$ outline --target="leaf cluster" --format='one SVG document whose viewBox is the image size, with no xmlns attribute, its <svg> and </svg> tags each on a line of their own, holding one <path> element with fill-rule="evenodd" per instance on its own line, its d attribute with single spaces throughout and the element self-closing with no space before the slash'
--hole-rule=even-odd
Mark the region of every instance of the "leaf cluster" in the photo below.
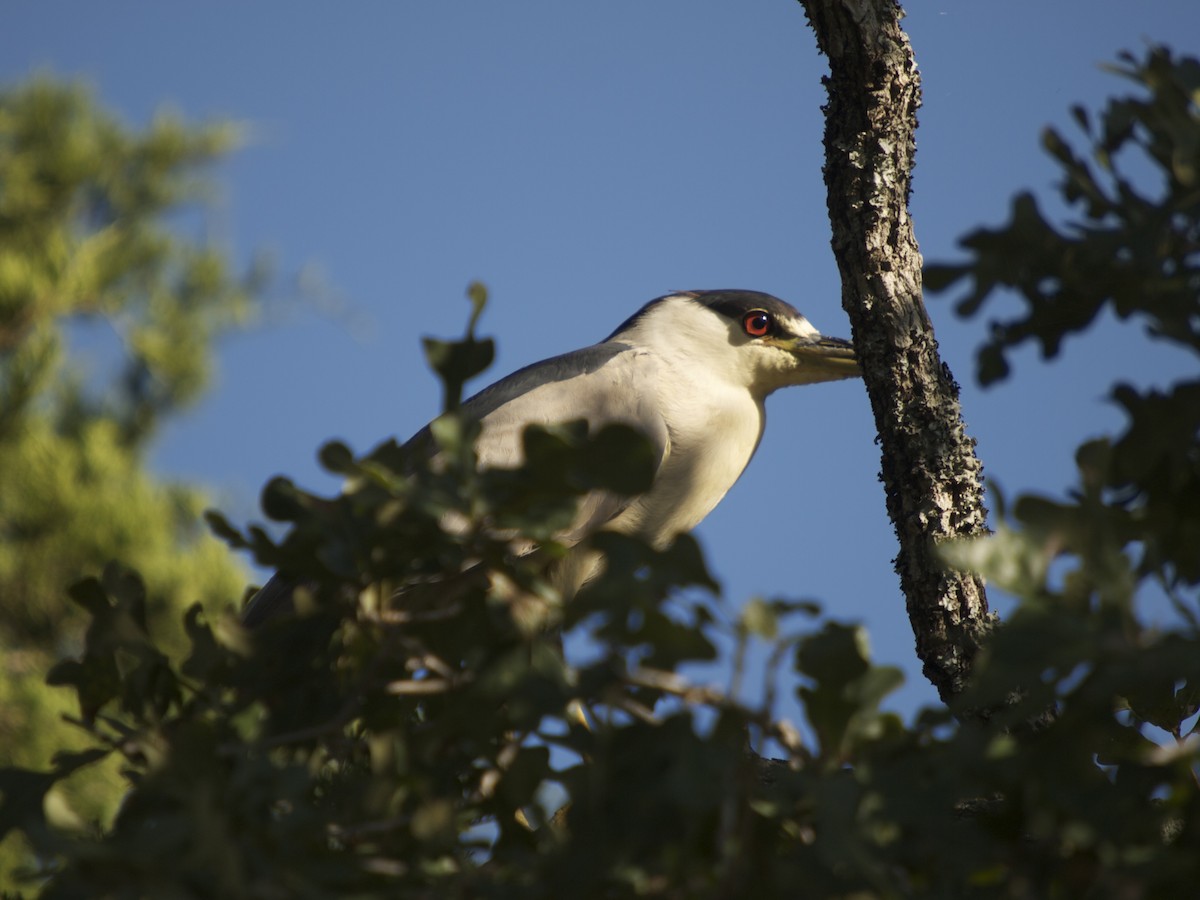
<svg viewBox="0 0 1200 900">
<path fill-rule="evenodd" d="M 143 132 L 129 129 L 98 108 L 86 89 L 41 79 L 0 94 L 0 374 L 0 435 L 13 433 L 25 409 L 55 380 L 56 425 L 65 429 L 101 414 L 117 424 L 125 442 L 143 441 L 162 415 L 195 399 L 208 377 L 209 342 L 216 333 L 245 317 L 265 273 L 255 268 L 242 279 L 231 277 L 221 248 L 163 227 L 167 214 L 181 218 L 211 188 L 202 171 L 232 148 L 238 130 L 227 123 L 193 128 L 171 114 L 159 114 Z M 80 379 L 61 377 L 65 336 L 60 323 L 68 319 L 78 323 L 106 322 L 120 342 L 124 357 L 100 390 Z"/>
<path fill-rule="evenodd" d="M 1022 602 L 989 642 L 963 706 L 990 711 L 1015 735 L 994 748 L 996 767 L 1010 770 L 997 796 L 1021 815 L 1007 820 L 1030 840 L 1031 857 L 1050 849 L 1042 865 L 1023 874 L 1031 889 L 1045 884 L 1068 858 L 1074 868 L 1066 897 L 1089 889 L 1103 896 L 1174 896 L 1198 871 L 1188 848 L 1196 846 L 1200 679 L 1200 379 L 1189 378 L 1160 389 L 1116 384 L 1110 395 L 1128 419 L 1119 434 L 1089 440 L 1077 450 L 1078 484 L 1064 499 L 1025 494 L 1010 504 L 997 489 L 997 533 L 945 549 L 951 564 L 981 572 Z M 1126 54 L 1114 71 L 1138 84 L 1138 95 L 1112 99 L 1097 118 L 1082 109 L 1073 110 L 1089 141 L 1091 163 L 1052 131 L 1044 142 L 1063 172 L 1059 194 L 1080 216 L 1061 227 L 1047 222 L 1030 196 L 1018 197 L 1011 222 L 999 230 L 978 230 L 964 239 L 970 262 L 929 268 L 930 284 L 941 288 L 969 276 L 974 286 L 957 309 L 974 316 L 1006 288 L 1015 288 L 1028 309 L 1022 319 L 994 324 L 980 356 L 980 378 L 985 384 L 1007 374 L 1006 350 L 1029 338 L 1053 356 L 1066 336 L 1086 328 L 1106 306 L 1121 319 L 1140 319 L 1155 338 L 1188 354 L 1200 352 L 1200 60 L 1153 46 L 1141 60 Z M 1140 185 L 1158 185 L 1151 196 Z"/>
<path fill-rule="evenodd" d="M 999 229 L 980 229 L 962 240 L 972 259 L 963 264 L 930 266 L 925 273 L 930 286 L 939 290 L 969 277 L 974 287 L 956 306 L 961 315 L 974 315 L 1006 289 L 1014 289 L 1027 308 L 1024 317 L 990 324 L 991 336 L 979 354 L 979 378 L 985 384 L 1007 375 L 1006 351 L 1027 340 L 1037 340 L 1046 356 L 1056 355 L 1064 338 L 1087 327 L 1104 308 L 1121 318 L 1142 320 L 1150 336 L 1193 356 L 1200 355 L 1200 61 L 1193 57 L 1174 58 L 1166 48 L 1154 47 L 1142 61 L 1126 53 L 1112 70 L 1137 84 L 1140 94 L 1112 99 L 1098 117 L 1079 107 L 1072 111 L 1090 144 L 1088 156 L 1075 151 L 1055 130 L 1047 131 L 1043 143 L 1062 169 L 1061 198 L 1078 216 L 1060 227 L 1046 220 L 1029 194 L 1016 198 L 1011 222 Z M 1128 384 L 1115 384 L 1110 397 L 1129 420 L 1122 434 L 1084 444 L 1077 457 L 1082 487 L 1066 509 L 1031 498 L 1017 506 L 1018 517 L 1042 531 L 1050 526 L 1066 537 L 1070 551 L 1084 552 L 1091 519 L 1098 516 L 1113 547 L 1138 546 L 1143 556 L 1136 575 L 1153 575 L 1170 589 L 1200 585 L 1200 379 L 1186 379 L 1165 388 L 1138 389 Z"/>
<path fill-rule="evenodd" d="M 1014 200 L 1010 223 L 997 229 L 979 228 L 960 241 L 972 257 L 967 263 L 928 265 L 924 272 L 926 286 L 938 292 L 968 278 L 973 286 L 955 305 L 960 315 L 972 316 L 1006 290 L 1014 291 L 1025 307 L 1020 317 L 989 322 L 990 334 L 979 353 L 979 379 L 987 385 L 1008 375 L 1007 351 L 1027 341 L 1037 341 L 1045 357 L 1056 356 L 1065 338 L 1088 328 L 1102 310 L 1142 321 L 1150 334 L 1200 353 L 1200 329 L 1195 308 L 1200 272 L 1200 153 L 1196 125 L 1200 64 L 1193 56 L 1175 59 L 1166 47 L 1152 47 L 1143 61 L 1127 53 L 1111 70 L 1138 84 L 1141 94 L 1112 99 L 1097 117 L 1079 105 L 1071 113 L 1090 144 L 1087 155 L 1079 153 L 1054 129 L 1046 129 L 1042 144 L 1061 168 L 1060 198 L 1079 215 L 1062 226 L 1047 220 L 1032 193 L 1020 193 Z"/>
<path fill-rule="evenodd" d="M 67 694 L 44 685 L 44 671 L 57 656 L 78 651 L 89 615 L 67 599 L 67 585 L 86 574 L 99 575 L 108 560 L 118 557 L 137 567 L 148 585 L 144 610 L 165 648 L 176 649 L 184 637 L 177 620 L 187 603 L 225 603 L 244 581 L 243 569 L 197 522 L 207 499 L 193 486 L 165 482 L 147 471 L 145 453 L 161 422 L 196 399 L 206 382 L 215 338 L 247 317 L 255 301 L 262 274 L 233 275 L 221 249 L 203 234 L 203 203 L 212 193 L 208 170 L 232 147 L 237 131 L 229 125 L 196 126 L 166 113 L 137 129 L 119 122 L 82 87 L 41 77 L 0 92 L 0 474 L 0 766 L 36 766 L 54 752 L 86 748 L 86 735 L 61 724 Z M 123 788 L 114 765 L 82 767 L 60 793 L 86 817 L 108 821 Z M 13 839 L 0 846 L 0 868 L 7 868 L 20 849 Z"/>
<path fill-rule="evenodd" d="M 231 590 L 239 572 L 195 523 L 204 500 L 196 490 L 151 479 L 144 470 L 144 454 L 161 421 L 195 399 L 206 383 L 215 337 L 249 315 L 263 274 L 257 270 L 235 277 L 218 246 L 187 231 L 212 187 L 205 170 L 230 149 L 237 133 L 231 125 L 192 126 L 169 114 L 158 115 L 144 130 L 127 127 L 101 108 L 85 88 L 41 78 L 0 93 L 0 470 L 15 475 L 0 480 L 0 597 L 0 641 L 27 650 L 59 652 L 78 634 L 72 605 L 64 602 L 66 585 L 84 572 L 98 573 L 107 560 L 118 556 L 141 569 L 153 586 L 151 604 L 161 612 L 189 579 L 201 586 L 192 599 Z"/>
<path fill-rule="evenodd" d="M 57 665 L 49 680 L 74 689 L 81 709 L 76 723 L 96 744 L 88 756 L 60 754 L 50 772 L 6 774 L 27 787 L 0 800 L 0 824 L 21 829 L 45 862 L 43 896 L 599 896 L 641 893 L 670 896 L 772 891 L 785 832 L 812 826 L 813 811 L 763 799 L 762 762 L 748 750 L 749 734 L 784 742 L 795 756 L 776 776 L 795 779 L 802 759 L 835 777 L 857 746 L 899 726 L 875 708 L 899 675 L 871 667 L 856 631 L 833 625 L 794 644 L 779 638 L 781 621 L 814 613 L 810 604 L 759 600 L 741 620 L 722 619 L 699 547 L 687 536 L 660 550 L 619 534 L 600 534 L 586 552 L 603 554 L 604 573 L 565 605 L 547 573 L 583 548 L 554 543 L 584 494 L 599 489 L 626 496 L 648 487 L 654 458 L 645 439 L 625 427 L 590 433 L 582 421 L 525 432 L 525 465 L 512 471 L 477 469 L 472 448 L 478 427 L 450 409 L 414 445 L 385 444 L 360 457 L 339 443 L 324 447 L 321 461 L 347 481 L 337 497 L 321 497 L 279 480 L 264 489 L 263 510 L 291 527 L 279 542 L 258 526 L 243 532 L 215 513 L 210 520 L 227 539 L 296 579 L 292 610 L 248 631 L 231 615 L 214 620 L 195 606 L 186 617 L 190 650 L 179 664 L 160 650 L 146 625 L 144 592 L 134 574 L 116 567 L 71 589 L 92 620 L 82 658 Z M 805 672 L 804 697 L 820 711 L 818 751 L 804 748 L 796 728 L 772 719 L 768 706 L 738 703 L 727 690 L 688 682 L 676 669 L 715 658 L 721 636 L 742 646 L 757 636 L 768 637 Z M 59 780 L 106 756 L 119 756 L 130 790 L 111 829 L 50 827 L 43 812 Z M 590 662 L 568 666 L 559 649 L 560 635 L 594 647 Z M 474 320 L 463 340 L 441 357 L 470 366 Z"/>
</svg>

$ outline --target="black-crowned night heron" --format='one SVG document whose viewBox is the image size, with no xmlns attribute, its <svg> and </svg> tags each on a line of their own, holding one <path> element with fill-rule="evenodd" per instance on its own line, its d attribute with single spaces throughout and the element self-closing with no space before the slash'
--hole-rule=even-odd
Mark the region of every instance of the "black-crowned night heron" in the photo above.
<svg viewBox="0 0 1200 900">
<path fill-rule="evenodd" d="M 844 379 L 859 373 L 852 345 L 843 339 L 824 337 L 791 305 L 765 293 L 744 290 L 679 291 L 649 302 L 600 343 L 531 365 L 497 382 L 463 403 L 462 412 L 480 422 L 481 431 L 476 448 L 480 467 L 513 467 L 522 461 L 522 433 L 528 425 L 552 425 L 583 418 L 593 431 L 609 423 L 626 423 L 643 433 L 657 450 L 658 463 L 651 489 L 631 499 L 598 492 L 584 498 L 574 524 L 558 540 L 572 546 L 600 528 L 636 535 L 658 548 L 697 525 L 721 500 L 749 463 L 764 433 L 766 396 L 783 387 Z M 573 594 L 596 569 L 595 555 L 575 552 L 560 563 L 553 578 L 565 598 Z M 253 601 L 244 618 L 249 626 L 263 620 L 280 604 L 279 595 L 291 589 L 277 577 Z"/>
</svg>

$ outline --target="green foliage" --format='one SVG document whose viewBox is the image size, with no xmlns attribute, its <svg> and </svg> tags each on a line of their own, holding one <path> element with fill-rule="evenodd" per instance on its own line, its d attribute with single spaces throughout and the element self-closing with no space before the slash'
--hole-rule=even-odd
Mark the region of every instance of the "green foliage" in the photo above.
<svg viewBox="0 0 1200 900">
<path fill-rule="evenodd" d="M 724 613 L 695 541 L 686 536 L 659 550 L 618 534 L 598 534 L 592 547 L 606 558 L 605 572 L 567 605 L 556 595 L 546 570 L 569 551 L 550 540 L 572 518 L 578 497 L 596 488 L 627 496 L 649 486 L 653 455 L 644 438 L 623 427 L 589 431 L 580 422 L 525 433 L 526 464 L 515 471 L 478 471 L 472 450 L 477 427 L 450 409 L 429 429 L 428 446 L 387 443 L 361 457 L 338 443 L 323 448 L 322 463 L 348 481 L 338 497 L 319 497 L 280 479 L 264 490 L 264 510 L 291 527 L 279 542 L 256 526 L 243 533 L 214 512 L 209 519 L 228 540 L 297 578 L 296 611 L 248 632 L 232 617 L 188 612 L 190 650 L 178 664 L 161 650 L 146 625 L 146 595 L 136 575 L 114 567 L 73 587 L 70 598 L 92 617 L 82 658 L 57 665 L 49 678 L 77 693 L 80 725 L 104 757 L 118 757 L 131 789 L 110 829 L 46 825 L 43 801 L 81 758 L 67 755 L 0 802 L 0 822 L 22 831 L 47 863 L 44 896 L 420 896 L 770 893 L 786 858 L 783 822 L 795 835 L 813 827 L 813 811 L 773 800 L 762 779 L 798 777 L 789 764 L 772 771 L 746 748 L 749 733 L 780 742 L 814 767 L 803 783 L 846 779 L 841 768 L 866 744 L 901 728 L 876 707 L 898 676 L 870 666 L 858 631 L 833 625 L 799 642 L 807 699 L 833 725 L 815 748 L 805 748 L 795 728 L 772 718 L 767 707 L 736 703 L 729 692 L 688 682 L 675 669 L 717 657 L 717 644 L 769 640 L 779 661 L 797 644 L 790 620 L 815 613 L 812 604 L 757 600 L 740 619 Z M 449 382 L 466 379 L 475 318 L 462 342 L 445 342 Z M 558 649 L 561 636 L 596 648 L 590 662 L 569 666 Z M 567 712 L 586 708 L 588 729 Z M 533 540 L 536 553 L 513 553 Z"/>
<path fill-rule="evenodd" d="M 234 279 L 219 250 L 182 235 L 167 224 L 193 209 L 209 187 L 200 172 L 230 148 L 235 132 L 227 125 L 193 128 L 168 115 L 159 116 L 142 132 L 131 131 L 99 109 L 85 89 L 39 80 L 0 94 L 0 471 L 23 473 L 0 484 L 0 595 L 5 598 L 0 634 L 5 643 L 56 651 L 75 634 L 64 590 L 81 572 L 97 572 L 114 556 L 137 566 L 151 581 L 156 606 L 180 608 L 164 599 L 192 584 L 193 598 L 228 597 L 238 574 L 194 526 L 203 497 L 186 487 L 158 484 L 142 472 L 145 449 L 161 419 L 194 401 L 206 382 L 213 338 L 248 314 L 261 272 Z M 116 366 L 87 365 L 89 347 L 79 345 L 85 328 L 101 325 L 115 336 L 121 351 Z"/>
<path fill-rule="evenodd" d="M 1006 351 L 1028 340 L 1036 340 L 1047 358 L 1057 354 L 1064 338 L 1088 327 L 1106 305 L 1120 318 L 1144 320 L 1149 333 L 1200 352 L 1200 325 L 1195 316 L 1197 281 L 1200 277 L 1197 225 L 1200 206 L 1200 149 L 1196 129 L 1197 92 L 1200 88 L 1200 61 L 1191 57 L 1175 60 L 1165 48 L 1154 48 L 1143 64 L 1127 53 L 1113 70 L 1141 86 L 1146 95 L 1112 99 L 1095 124 L 1091 113 L 1079 106 L 1072 113 L 1091 144 L 1091 162 L 1076 152 L 1056 130 L 1047 129 L 1042 144 L 1063 169 L 1062 198 L 1082 215 L 1062 228 L 1046 220 L 1032 194 L 1022 193 L 1014 200 L 1011 223 L 999 229 L 979 228 L 961 241 L 973 258 L 965 264 L 928 266 L 925 272 L 926 286 L 939 291 L 968 276 L 974 287 L 956 305 L 960 315 L 973 315 L 1002 288 L 1014 289 L 1026 305 L 1023 317 L 990 323 L 990 337 L 979 353 L 979 378 L 986 385 L 1008 374 Z"/>
<path fill-rule="evenodd" d="M 86 571 L 98 573 L 108 559 L 119 558 L 135 563 L 154 587 L 153 611 L 164 627 L 175 627 L 181 598 L 225 600 L 238 594 L 243 577 L 224 549 L 196 527 L 205 499 L 196 489 L 158 482 L 146 473 L 141 452 L 122 443 L 117 424 L 103 417 L 94 418 L 69 435 L 55 429 L 45 414 L 33 413 L 24 420 L 20 434 L 0 443 L 0 467 L 7 472 L 22 472 L 22 477 L 0 481 L 0 501 L 5 533 L 0 549 L 0 595 L 5 598 L 0 628 L 4 645 L 57 653 L 77 642 L 81 626 L 65 595 L 70 581 Z"/>
<path fill-rule="evenodd" d="M 941 286 L 969 277 L 975 285 L 957 309 L 972 315 L 1002 286 L 1015 288 L 1029 310 L 1023 319 L 991 325 L 991 338 L 980 353 L 980 379 L 986 383 L 1006 374 L 1005 350 L 1027 339 L 1038 340 L 1047 354 L 1055 354 L 1065 336 L 1086 326 L 1106 304 L 1121 318 L 1138 317 L 1153 337 L 1196 355 L 1200 350 L 1200 59 L 1174 59 L 1164 48 L 1154 48 L 1142 64 L 1127 54 L 1116 71 L 1139 84 L 1145 95 L 1111 100 L 1095 125 L 1086 110 L 1074 111 L 1091 144 L 1092 165 L 1053 130 L 1046 134 L 1045 146 L 1063 168 L 1062 197 L 1082 215 L 1060 231 L 1043 219 L 1029 197 L 1017 198 L 1012 222 L 1000 230 L 979 230 L 963 240 L 973 259 L 965 264 L 930 268 L 931 283 Z M 1126 581 L 1152 575 L 1170 591 L 1200 585 L 1200 451 L 1200 379 L 1142 391 L 1124 383 L 1114 386 L 1111 397 L 1129 419 L 1122 434 L 1086 443 L 1079 451 L 1080 489 L 1067 505 L 1029 497 L 1018 504 L 1015 513 L 1040 539 L 1086 560 L 1090 579 L 1128 593 Z M 1141 558 L 1132 571 L 1126 571 L 1124 548 L 1137 547 Z M 1137 179 L 1123 174 L 1122 165 L 1141 174 Z M 1142 185 L 1148 182 L 1158 190 L 1148 197 Z"/>
<path fill-rule="evenodd" d="M 486 287 L 476 281 L 468 288 L 468 296 L 472 304 L 472 311 L 465 338 L 460 341 L 445 341 L 426 337 L 423 342 L 426 357 L 431 367 L 441 379 L 445 387 L 444 407 L 448 410 L 456 409 L 460 403 L 465 382 L 479 374 L 491 365 L 494 358 L 494 341 L 487 339 L 476 341 L 474 332 L 487 300 Z"/>
<path fill-rule="evenodd" d="M 184 646 L 178 615 L 189 603 L 227 604 L 241 589 L 245 576 L 228 551 L 197 525 L 206 500 L 194 487 L 160 482 L 145 471 L 145 451 L 160 422 L 195 399 L 205 385 L 214 337 L 247 315 L 261 273 L 234 279 L 219 250 L 184 235 L 180 225 L 208 190 L 202 170 L 227 152 L 235 135 L 230 126 L 191 127 L 170 116 L 159 116 L 145 130 L 131 131 L 102 111 L 85 89 L 39 80 L 0 93 L 0 473 L 0 679 L 0 765 L 42 767 L 54 751 L 86 747 L 86 735 L 61 723 L 65 694 L 42 683 L 45 670 L 58 654 L 77 651 L 89 616 L 67 600 L 67 587 L 84 574 L 99 575 L 110 558 L 136 565 L 146 580 L 146 620 L 169 650 Z M 91 767 L 70 782 L 70 801 L 88 818 L 107 820 L 124 788 L 114 765 Z M 100 333 L 118 348 L 110 366 L 98 351 Z M 0 852 L 0 869 L 10 869 L 16 845 L 10 840 Z"/>
<path fill-rule="evenodd" d="M 261 526 L 240 530 L 214 512 L 209 521 L 226 540 L 295 577 L 294 610 L 249 631 L 233 616 L 192 608 L 184 619 L 189 648 L 180 662 L 164 651 L 147 618 L 149 593 L 135 574 L 114 565 L 69 593 L 90 621 L 82 656 L 53 668 L 50 678 L 76 694 L 79 730 L 91 743 L 37 768 L 0 768 L 0 833 L 21 833 L 41 863 L 27 887 L 53 897 L 512 897 L 1147 898 L 1189 896 L 1200 874 L 1200 797 L 1195 717 L 1200 708 L 1200 617 L 1187 547 L 1198 458 L 1194 408 L 1184 415 L 1166 393 L 1115 391 L 1131 422 L 1125 433 L 1080 448 L 1080 487 L 1065 500 L 1021 497 L 989 538 L 946 548 L 952 564 L 977 568 L 1021 600 L 1014 614 L 991 635 L 956 710 L 925 710 L 908 726 L 880 706 L 901 676 L 871 662 L 864 631 L 848 623 L 816 622 L 812 603 L 758 598 L 731 614 L 690 537 L 658 550 L 613 533 L 592 538 L 606 562 L 601 576 L 564 604 L 546 571 L 573 552 L 553 541 L 583 493 L 597 488 L 626 496 L 645 488 L 651 472 L 645 441 L 623 428 L 592 434 L 579 422 L 526 433 L 527 464 L 514 471 L 478 471 L 472 450 L 477 428 L 456 412 L 463 383 L 491 357 L 490 343 L 474 336 L 485 294 L 475 287 L 471 321 L 462 341 L 427 341 L 429 359 L 444 381 L 447 410 L 412 447 L 388 443 L 365 455 L 333 442 L 320 453 L 324 466 L 347 480 L 340 495 L 322 498 L 282 479 L 264 489 L 263 511 L 289 528 L 277 542 Z M 1114 103 L 1139 143 L 1180 173 L 1181 148 L 1200 147 L 1193 60 L 1174 61 L 1157 49 L 1126 71 L 1151 97 Z M 111 827 L 73 816 L 56 791 L 66 778 L 118 759 L 129 790 Z M 1029 294 L 1029 322 L 997 337 L 1000 355 L 1022 327 L 1053 347 L 1106 291 L 1077 273 L 1081 286 L 1057 297 Z M 1029 263 L 1020 233 L 971 246 L 976 309 L 1000 281 L 986 279 Z M 1172 300 L 1192 305 L 1175 320 L 1156 306 L 1162 292 L 1130 293 L 1128 314 L 1146 318 L 1164 338 L 1197 349 L 1174 321 L 1196 323 L 1196 278 Z M 760 702 L 745 702 L 744 663 L 751 642 L 764 642 L 769 662 Z M 678 672 L 729 654 L 734 675 L 727 688 L 698 684 Z M 779 685 L 794 687 L 807 730 L 776 716 Z M 1143 597 L 1151 585 L 1168 590 L 1176 616 L 1148 619 Z M 1084 256 L 1109 240 L 1107 228 L 1076 226 L 1069 239 Z M 1187 118 L 1154 114 L 1182 84 L 1192 84 Z M 1060 146 L 1068 199 L 1077 196 L 1081 163 Z M 1172 233 L 1196 234 L 1195 210 L 1170 217 Z M 588 652 L 569 664 L 559 652 L 560 637 Z M 1130 187 L 1109 200 L 1140 204 Z M 1101 135 L 1123 133 L 1106 113 Z M 569 710 L 586 709 L 587 728 Z"/>
<path fill-rule="evenodd" d="M 1026 495 L 1009 504 L 997 493 L 1000 523 L 994 536 L 946 550 L 951 563 L 979 570 L 1024 602 L 991 640 L 963 704 L 980 708 L 1002 708 L 996 720 L 1014 729 L 1055 716 L 1052 724 L 997 745 L 991 784 L 1006 811 L 1006 840 L 1028 839 L 1021 858 L 1004 860 L 1010 882 L 1061 885 L 1061 896 L 1079 896 L 1085 888 L 1101 896 L 1174 896 L 1198 874 L 1197 862 L 1200 676 L 1200 379 L 1186 379 L 1162 389 L 1115 385 L 1111 397 L 1128 417 L 1123 432 L 1083 443 L 1076 455 L 1079 484 L 1065 499 Z M 1097 119 L 1079 108 L 1074 115 L 1090 142 L 1091 163 L 1052 131 L 1045 146 L 1063 168 L 1062 197 L 1081 217 L 1059 229 L 1042 218 L 1030 196 L 1017 198 L 1012 221 L 1002 229 L 977 231 L 964 240 L 970 262 L 930 269 L 931 282 L 941 287 L 969 277 L 975 285 L 958 310 L 972 316 L 1003 287 L 1015 288 L 1028 310 L 1024 318 L 991 326 L 991 338 L 980 353 L 980 380 L 986 383 L 1006 375 L 1005 351 L 1028 338 L 1053 356 L 1066 336 L 1087 326 L 1106 304 L 1120 317 L 1142 320 L 1153 337 L 1195 355 L 1200 349 L 1200 60 L 1152 47 L 1141 62 L 1127 54 L 1115 71 L 1139 85 L 1139 95 L 1112 100 Z M 1055 881 L 1049 873 L 1070 863 L 1073 871 Z"/>
</svg>

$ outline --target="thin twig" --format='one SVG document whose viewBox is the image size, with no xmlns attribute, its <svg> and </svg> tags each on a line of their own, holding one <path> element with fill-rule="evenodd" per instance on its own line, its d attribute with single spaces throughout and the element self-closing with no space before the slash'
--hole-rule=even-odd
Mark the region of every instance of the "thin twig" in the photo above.
<svg viewBox="0 0 1200 900">
<path fill-rule="evenodd" d="M 412 815 L 402 815 L 387 819 L 363 823 L 355 825 L 340 825 L 334 824 L 329 827 L 329 834 L 336 839 L 352 843 L 360 838 L 384 833 L 408 826 L 412 819 Z"/>
<path fill-rule="evenodd" d="M 292 731 L 260 739 L 252 744 L 254 749 L 263 750 L 295 743 L 300 743 L 318 738 L 330 733 L 341 731 L 355 716 L 362 704 L 361 698 L 356 696 L 349 699 L 343 707 L 332 717 L 321 723 Z M 248 745 L 230 742 L 220 746 L 218 753 L 224 756 L 242 755 Z"/>
<path fill-rule="evenodd" d="M 718 706 L 728 705 L 734 702 L 722 691 L 714 687 L 695 685 L 676 673 L 665 670 L 639 666 L 630 670 L 625 677 L 625 681 L 632 686 L 658 690 L 678 697 L 688 703 Z"/>
<path fill-rule="evenodd" d="M 662 720 L 654 713 L 652 709 L 626 695 L 620 695 L 612 700 L 610 705 L 626 712 L 644 723 L 657 726 L 662 724 Z"/>
<path fill-rule="evenodd" d="M 440 678 L 430 678 L 428 679 L 413 679 L 392 681 L 385 685 L 385 692 L 394 696 L 424 696 L 445 693 L 457 686 L 452 680 Z"/>
<path fill-rule="evenodd" d="M 395 609 L 385 610 L 378 613 L 361 613 L 361 619 L 376 624 L 396 625 L 442 621 L 454 618 L 462 612 L 462 604 L 448 604 L 445 608 L 440 607 L 424 611 L 418 611 Z"/>
</svg>

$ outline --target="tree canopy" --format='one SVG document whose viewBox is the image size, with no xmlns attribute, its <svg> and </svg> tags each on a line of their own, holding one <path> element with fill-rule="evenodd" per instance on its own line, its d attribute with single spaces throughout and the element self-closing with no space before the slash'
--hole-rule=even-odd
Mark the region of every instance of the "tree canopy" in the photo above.
<svg viewBox="0 0 1200 900">
<path fill-rule="evenodd" d="M 261 272 L 234 277 L 223 249 L 181 230 L 180 222 L 197 209 L 213 185 L 206 172 L 232 147 L 237 134 L 230 125 L 192 126 L 171 115 L 160 116 L 144 129 L 130 129 L 102 110 L 84 87 L 38 79 L 0 94 L 0 473 L 0 742 L 7 765 L 43 765 L 55 749 L 78 746 L 85 736 L 58 719 L 71 705 L 43 684 L 46 668 L 61 655 L 78 653 L 89 617 L 66 596 L 69 584 L 119 558 L 143 573 L 147 589 L 147 621 L 167 646 L 182 646 L 181 611 L 194 601 L 215 607 L 235 600 L 246 580 L 243 567 L 200 525 L 200 513 L 209 501 L 197 488 L 156 478 L 146 469 L 146 452 L 162 421 L 186 408 L 205 388 L 216 338 L 250 314 Z M 104 819 L 124 789 L 111 764 L 102 776 L 78 778 L 69 793 L 83 816 Z"/>
</svg>

